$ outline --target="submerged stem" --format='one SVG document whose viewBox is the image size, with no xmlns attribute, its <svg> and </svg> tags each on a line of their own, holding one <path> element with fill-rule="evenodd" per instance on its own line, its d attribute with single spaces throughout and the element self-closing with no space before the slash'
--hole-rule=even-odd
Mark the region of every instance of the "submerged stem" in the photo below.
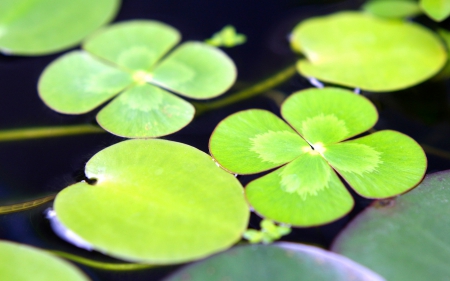
<svg viewBox="0 0 450 281">
<path fill-rule="evenodd" d="M 5 206 L 0 206 L 0 215 L 2 214 L 6 214 L 16 212 L 27 210 L 43 204 L 48 202 L 54 199 L 56 195 L 57 194 L 55 194 L 41 198 L 29 201 L 11 205 Z"/>
<path fill-rule="evenodd" d="M 91 267 L 106 270 L 122 271 L 147 269 L 150 268 L 155 267 L 154 265 L 134 263 L 112 263 L 102 262 L 96 261 L 78 256 L 64 252 L 60 251 L 48 251 L 51 253 L 61 257 L 75 262 L 81 264 Z"/>
<path fill-rule="evenodd" d="M 104 133 L 104 130 L 97 126 L 86 124 L 82 125 L 71 125 L 63 126 L 47 127 L 25 128 L 18 129 L 0 130 L 0 142 L 13 141 L 33 139 L 42 138 L 75 135 L 87 134 L 94 133 Z"/>
<path fill-rule="evenodd" d="M 193 103 L 196 109 L 196 116 L 200 115 L 208 111 L 227 106 L 252 97 L 256 96 L 265 92 L 283 83 L 296 74 L 296 69 L 295 65 L 289 65 L 288 67 L 253 85 L 243 90 L 235 92 L 229 96 L 219 100 L 207 103 L 201 103 L 197 102 Z"/>
</svg>

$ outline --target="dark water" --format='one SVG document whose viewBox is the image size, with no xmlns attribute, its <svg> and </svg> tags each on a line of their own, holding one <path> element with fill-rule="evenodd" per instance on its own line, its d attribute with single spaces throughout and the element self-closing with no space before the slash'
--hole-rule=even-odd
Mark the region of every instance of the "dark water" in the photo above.
<svg viewBox="0 0 450 281">
<path fill-rule="evenodd" d="M 246 44 L 226 51 L 235 60 L 239 73 L 239 85 L 250 84 L 267 76 L 295 61 L 295 55 L 290 51 L 287 36 L 294 25 L 303 19 L 340 10 L 357 9 L 362 1 L 334 1 L 268 0 L 252 1 L 248 0 L 234 1 L 227 0 L 197 1 L 154 0 L 150 1 L 124 0 L 116 21 L 135 19 L 153 19 L 162 21 L 180 30 L 185 40 L 204 40 L 227 24 L 232 24 L 249 38 Z M 85 162 L 98 151 L 123 139 L 107 134 L 88 135 L 4 143 L 0 143 L 0 204 L 4 205 L 53 194 L 84 177 L 83 171 Z M 394 129 L 409 135 L 421 143 L 450 152 L 449 81 L 430 81 L 404 91 L 386 94 L 363 93 L 377 105 L 381 117 L 375 129 Z M 56 113 L 45 106 L 38 97 L 36 87 L 38 77 L 47 64 L 61 54 L 34 58 L 0 56 L 0 129 L 23 127 L 90 123 L 95 122 L 95 113 L 78 116 L 69 116 Z M 98 253 L 89 253 L 72 246 L 57 238 L 50 229 L 42 214 L 50 203 L 31 210 L 0 216 L 0 238 L 28 244 L 43 248 L 60 250 L 102 261 L 114 261 Z M 202 115 L 183 130 L 166 138 L 189 144 L 207 152 L 207 145 L 210 134 L 219 121 L 234 112 L 250 108 L 264 108 L 278 114 L 280 109 L 272 100 L 262 97 L 257 97 L 247 101 Z M 356 208 L 347 216 L 326 226 L 304 229 L 296 229 L 283 240 L 314 244 L 328 247 L 339 231 L 371 201 L 356 196 Z M 94 280 L 159 280 L 177 267 L 169 267 L 131 272 L 109 272 L 80 266 Z M 427 152 L 429 163 L 428 173 L 450 169 L 450 159 Z M 311 85 L 298 75 L 276 89 L 286 95 Z M 259 219 L 252 216 L 251 227 L 258 228 Z M 244 184 L 253 177 L 241 177 Z M 428 20 L 420 18 L 423 23 L 433 25 Z"/>
</svg>

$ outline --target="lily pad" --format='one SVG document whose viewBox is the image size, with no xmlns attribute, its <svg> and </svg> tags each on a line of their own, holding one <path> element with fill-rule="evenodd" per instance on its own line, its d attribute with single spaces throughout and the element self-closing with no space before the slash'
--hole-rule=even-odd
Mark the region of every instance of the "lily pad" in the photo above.
<svg viewBox="0 0 450 281">
<path fill-rule="evenodd" d="M 54 280 L 77 281 L 87 281 L 89 280 L 81 271 L 71 264 L 48 253 L 42 250 L 32 247 L 7 241 L 0 241 L 0 279 L 3 280 L 26 281 L 43 281 Z"/>
<path fill-rule="evenodd" d="M 447 18 L 450 14 L 450 1 L 448 0 L 420 0 L 420 5 L 426 14 L 436 21 L 442 21 Z"/>
<path fill-rule="evenodd" d="M 84 51 L 75 51 L 59 58 L 48 66 L 41 75 L 38 87 L 40 97 L 47 105 L 58 112 L 70 114 L 80 114 L 91 110 L 117 95 L 117 99 L 103 108 L 97 116 L 98 123 L 106 130 L 120 136 L 132 138 L 144 138 L 164 136 L 180 130 L 192 120 L 195 112 L 191 104 L 175 96 L 168 91 L 193 99 L 205 99 L 215 97 L 226 91 L 236 80 L 236 68 L 231 59 L 219 49 L 200 42 L 186 42 L 168 53 L 181 39 L 177 29 L 156 21 L 136 20 L 113 25 L 102 30 L 87 39 L 83 45 Z"/>
<path fill-rule="evenodd" d="M 57 52 L 69 48 L 78 44 L 88 35 L 111 20 L 117 12 L 120 4 L 120 0 L 99 0 L 95 1 L 85 0 L 70 1 L 50 0 L 42 0 L 38 1 L 30 0 L 2 0 L 0 4 L 0 51 L 6 54 L 23 55 L 42 55 Z"/>
<path fill-rule="evenodd" d="M 319 225 L 331 222 L 347 214 L 353 208 L 353 199 L 335 172 L 339 173 L 356 192 L 367 198 L 386 198 L 406 192 L 420 182 L 425 172 L 427 164 L 425 154 L 420 146 L 408 136 L 392 131 L 382 131 L 356 139 L 346 140 L 370 129 L 378 119 L 378 114 L 372 103 L 367 99 L 346 90 L 334 88 L 300 90 L 291 96 L 281 105 L 281 111 L 284 118 L 294 129 L 272 113 L 262 110 L 248 110 L 236 113 L 222 121 L 213 132 L 209 144 L 211 155 L 226 169 L 233 173 L 253 174 L 280 167 L 276 170 L 249 183 L 245 190 L 248 201 L 253 207 L 256 213 L 269 220 L 304 227 Z"/>
<path fill-rule="evenodd" d="M 337 281 L 341 280 L 368 281 L 383 281 L 384 279 L 375 273 L 364 267 L 344 257 L 316 247 L 291 243 L 278 243 L 278 244 L 265 246 L 261 245 L 243 246 L 237 247 L 200 262 L 185 267 L 166 279 L 165 281 L 187 280 L 194 281 L 212 281 L 227 280 L 231 281 L 246 280 L 271 281 L 276 280 L 290 281 L 307 280 L 333 280 Z"/>
<path fill-rule="evenodd" d="M 242 187 L 235 177 L 219 168 L 208 155 L 192 147 L 183 144 L 162 140 L 130 140 L 109 147 L 96 154 L 86 165 L 86 177 L 97 180 L 94 185 L 82 182 L 69 186 L 57 195 L 54 205 L 56 215 L 61 224 L 98 251 L 124 260 L 156 264 L 167 264 L 184 262 L 202 258 L 229 247 L 240 239 L 247 226 L 249 215 L 249 210 L 243 195 Z"/>
<path fill-rule="evenodd" d="M 417 2 L 413 0 L 371 0 L 364 4 L 362 8 L 367 12 L 379 17 L 388 18 L 403 18 L 412 17 L 422 13 L 421 9 Z"/>
<path fill-rule="evenodd" d="M 420 83 L 436 74 L 445 64 L 447 55 L 444 47 L 436 35 L 425 28 L 415 23 L 377 18 L 367 14 L 354 12 L 343 12 L 331 15 L 309 19 L 297 25 L 294 29 L 291 39 L 292 49 L 301 51 L 306 56 L 297 63 L 297 69 L 303 76 L 316 78 L 323 81 L 376 92 L 400 90 Z"/>
<path fill-rule="evenodd" d="M 358 216 L 340 233 L 332 248 L 336 252 L 346 256 L 374 270 L 389 280 L 447 280 L 450 275 L 450 269 L 448 263 L 450 244 L 450 219 L 448 215 L 450 211 L 450 171 L 445 171 L 428 175 L 420 185 L 410 192 L 399 197 L 385 200 L 377 201 Z"/>
</svg>

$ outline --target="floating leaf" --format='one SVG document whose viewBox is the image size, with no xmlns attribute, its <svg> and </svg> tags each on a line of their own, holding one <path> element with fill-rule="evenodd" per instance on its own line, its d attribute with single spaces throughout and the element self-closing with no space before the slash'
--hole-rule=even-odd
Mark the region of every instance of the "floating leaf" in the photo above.
<svg viewBox="0 0 450 281">
<path fill-rule="evenodd" d="M 388 18 L 403 18 L 412 17 L 421 14 L 421 9 L 417 2 L 410 0 L 371 0 L 364 4 L 362 8 L 367 12 L 379 17 Z"/>
<path fill-rule="evenodd" d="M 448 0 L 420 0 L 420 5 L 424 12 L 429 16 L 436 21 L 440 22 L 447 18 L 450 14 L 450 1 Z"/>
<path fill-rule="evenodd" d="M 28 55 L 42 55 L 60 51 L 76 45 L 88 35 L 112 19 L 115 15 L 119 7 L 120 0 L 99 0 L 95 1 L 85 0 L 70 1 L 52 0 L 42 0 L 38 1 L 30 0 L 2 0 L 0 4 L 0 51 L 7 54 Z"/>
<path fill-rule="evenodd" d="M 0 280 L 29 281 L 29 280 L 38 281 L 58 280 L 73 281 L 85 281 L 89 280 L 81 271 L 71 264 L 44 251 L 36 248 L 7 241 L 0 241 Z"/>
<path fill-rule="evenodd" d="M 381 19 L 365 14 L 353 12 L 343 12 L 337 14 L 309 19 L 297 25 L 294 29 L 291 41 L 293 49 L 302 51 L 306 57 L 298 62 L 297 67 L 299 72 L 306 77 L 313 77 L 324 81 L 376 92 L 400 90 L 417 84 L 433 76 L 442 68 L 446 61 L 447 55 L 444 47 L 438 38 L 428 30 L 418 24 L 394 20 Z"/>
<path fill-rule="evenodd" d="M 410 192 L 396 198 L 378 201 L 358 216 L 340 233 L 333 246 L 333 250 L 350 258 L 374 270 L 382 275 L 388 280 L 447 280 L 450 275 L 450 269 L 448 265 L 450 242 L 450 219 L 448 215 L 450 211 L 450 171 L 446 171 L 428 175 L 420 185 Z"/>
<path fill-rule="evenodd" d="M 229 48 L 234 47 L 238 45 L 244 44 L 246 41 L 246 36 L 243 34 L 237 33 L 233 25 L 227 25 L 220 31 L 216 33 L 212 36 L 212 38 L 205 40 L 206 43 L 212 46 L 219 47 L 225 47 Z"/>
<path fill-rule="evenodd" d="M 61 113 L 78 114 L 87 112 L 119 94 L 118 98 L 104 108 L 96 118 L 105 130 L 117 135 L 132 138 L 143 138 L 163 136 L 177 131 L 186 126 L 194 117 L 194 107 L 165 90 L 172 91 L 189 98 L 204 99 L 218 96 L 228 89 L 236 80 L 236 69 L 231 59 L 218 49 L 199 42 L 186 42 L 168 54 L 166 53 L 179 42 L 180 36 L 177 30 L 161 22 L 138 20 L 120 23 L 104 29 L 91 36 L 83 45 L 84 51 L 76 51 L 59 58 L 48 66 L 40 77 L 38 91 L 43 101 L 53 109 Z"/>
<path fill-rule="evenodd" d="M 277 280 L 289 281 L 308 280 L 333 280 L 337 281 L 341 280 L 368 281 L 383 281 L 384 279 L 375 273 L 360 265 L 342 256 L 324 250 L 316 247 L 291 243 L 279 243 L 275 245 L 260 245 L 242 246 L 231 249 L 225 252 L 205 260 L 183 268 L 171 276 L 163 280 L 168 281 L 184 280 L 197 281 L 211 281 L 228 280 L 232 281 L 245 280 L 272 281 Z"/>
<path fill-rule="evenodd" d="M 268 219 L 296 226 L 311 226 L 323 224 L 333 221 L 347 214 L 353 206 L 352 198 L 332 168 L 333 168 L 361 195 L 370 198 L 383 198 L 398 195 L 414 187 L 422 178 L 426 169 L 426 157 L 421 147 L 412 139 L 400 133 L 392 131 L 381 131 L 371 135 L 352 140 L 344 141 L 349 138 L 364 132 L 374 125 L 378 117 L 377 111 L 370 101 L 349 91 L 334 88 L 304 90 L 293 94 L 281 105 L 282 116 L 297 130 L 297 137 L 287 124 L 271 113 L 260 110 L 249 110 L 236 113 L 222 121 L 213 132 L 210 141 L 211 155 L 226 169 L 233 173 L 256 173 L 286 164 L 280 168 L 248 184 L 245 190 L 248 201 L 257 213 Z"/>
<path fill-rule="evenodd" d="M 247 226 L 249 211 L 243 195 L 242 187 L 235 178 L 218 167 L 209 156 L 187 145 L 163 140 L 131 140 L 114 145 L 96 154 L 86 165 L 86 176 L 97 181 L 94 185 L 82 182 L 70 186 L 59 193 L 55 200 L 54 206 L 57 217 L 62 225 L 88 243 L 95 249 L 109 255 L 130 261 L 160 264 L 180 263 L 205 257 L 213 253 L 226 249 L 239 240 Z"/>
</svg>

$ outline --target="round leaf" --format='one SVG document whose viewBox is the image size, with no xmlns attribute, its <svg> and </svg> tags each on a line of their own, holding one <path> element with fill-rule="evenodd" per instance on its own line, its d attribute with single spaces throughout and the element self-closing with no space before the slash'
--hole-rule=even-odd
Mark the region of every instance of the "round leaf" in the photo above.
<svg viewBox="0 0 450 281">
<path fill-rule="evenodd" d="M 132 87 L 120 95 L 101 110 L 97 116 L 97 120 L 100 126 L 106 130 L 116 135 L 133 138 L 156 137 L 165 135 L 176 132 L 190 123 L 194 116 L 195 110 L 191 104 L 164 90 L 155 86 L 148 84 L 141 84 Z"/>
<path fill-rule="evenodd" d="M 195 281 L 218 281 L 227 280 L 231 281 L 246 280 L 270 281 L 277 280 L 289 281 L 308 280 L 315 281 L 320 280 L 349 281 L 347 280 L 360 281 L 383 281 L 384 279 L 366 268 L 342 256 L 324 250 L 316 247 L 291 243 L 279 243 L 276 245 L 263 245 L 241 246 L 232 249 L 201 262 L 186 267 L 180 270 L 165 280 L 166 281 L 186 280 Z"/>
<path fill-rule="evenodd" d="M 440 41 L 433 33 L 417 24 L 395 20 L 386 20 L 355 12 L 344 12 L 329 16 L 313 18 L 305 21 L 296 26 L 293 32 L 292 41 L 293 48 L 302 50 L 307 59 L 300 60 L 297 66 L 300 73 L 305 76 L 329 82 L 371 91 L 393 91 L 409 87 L 419 83 L 429 78 L 438 72 L 446 62 L 447 56 L 445 49 Z"/>
<path fill-rule="evenodd" d="M 324 224 L 335 220 L 347 214 L 353 208 L 353 199 L 337 176 L 325 160 L 315 151 L 300 155 L 296 160 L 273 172 L 249 183 L 245 190 L 248 201 L 253 207 L 255 211 L 265 218 L 284 223 L 302 227 L 306 227 Z"/>
<path fill-rule="evenodd" d="M 450 270 L 448 263 L 450 244 L 450 203 L 450 171 L 429 174 L 420 185 L 408 193 L 394 199 L 376 202 L 357 217 L 340 233 L 333 246 L 333 250 L 346 256 L 366 266 L 379 273 L 388 280 L 396 281 L 411 280 L 447 280 L 450 275 Z"/>
<path fill-rule="evenodd" d="M 113 63 L 130 71 L 150 71 L 156 62 L 180 41 L 180 35 L 178 31 L 172 27 L 161 22 L 155 21 L 134 20 L 116 24 L 106 28 L 90 37 L 83 45 L 84 49 L 97 56 Z"/>
<path fill-rule="evenodd" d="M 28 246 L 6 241 L 0 241 L 0 280 L 27 281 L 31 280 L 36 281 L 61 280 L 70 281 L 87 281 L 89 280 L 81 271 L 71 264 L 48 253 L 42 250 Z"/>
<path fill-rule="evenodd" d="M 38 1 L 30 0 L 2 0 L 0 4 L 0 51 L 8 54 L 29 55 L 41 55 L 56 52 L 76 45 L 85 37 L 98 28 L 112 19 L 118 10 L 120 0 L 98 0 L 94 1 L 88 0 L 67 1 L 55 0 L 42 0 Z"/>
<path fill-rule="evenodd" d="M 323 154 L 326 159 L 352 187 L 357 193 L 365 197 L 372 198 L 385 198 L 397 195 L 405 192 L 418 184 L 423 177 L 425 173 L 427 165 L 427 160 L 424 151 L 414 140 L 407 136 L 398 132 L 385 130 L 377 132 L 373 134 L 357 139 L 327 146 Z"/>
<path fill-rule="evenodd" d="M 200 42 L 188 42 L 181 45 L 166 57 L 152 72 L 152 77 L 150 82 L 189 98 L 200 99 L 205 99 L 215 97 L 223 93 L 232 86 L 236 78 L 236 68 L 232 60 L 224 53 L 220 50 L 216 48 Z"/>
<path fill-rule="evenodd" d="M 356 135 L 368 130 L 377 122 L 378 114 L 375 107 L 369 100 L 362 96 L 357 95 L 349 91 L 336 88 L 325 88 L 321 89 L 309 89 L 297 92 L 290 96 L 283 104 L 281 110 L 282 115 L 309 143 L 313 145 L 317 143 L 328 144 L 338 142 Z"/>
<path fill-rule="evenodd" d="M 161 264 L 178 263 L 198 259 L 227 248 L 239 240 L 247 226 L 249 211 L 243 195 L 243 189 L 235 177 L 216 166 L 210 156 L 192 147 L 183 144 L 162 140 L 129 140 L 109 147 L 96 154 L 86 165 L 86 176 L 97 181 L 93 186 L 83 182 L 70 186 L 59 193 L 55 200 L 54 207 L 58 218 L 62 225 L 76 234 L 95 249 L 112 256 L 131 261 Z"/>
<path fill-rule="evenodd" d="M 447 18 L 450 14 L 450 1 L 448 0 L 420 0 L 420 5 L 426 14 L 432 18 L 437 21 L 442 21 Z"/>
<path fill-rule="evenodd" d="M 372 0 L 363 5 L 363 9 L 368 12 L 376 16 L 387 18 L 405 18 L 415 16 L 421 13 L 421 10 L 417 2 L 410 0 Z"/>
<path fill-rule="evenodd" d="M 274 168 L 291 161 L 300 155 L 304 153 L 303 146 L 309 148 L 309 145 L 291 128 L 282 120 L 272 113 L 268 111 L 255 109 L 239 112 L 232 115 L 223 120 L 215 129 L 210 139 L 209 148 L 212 156 L 226 169 L 239 174 L 250 174 L 260 172 Z"/>
<path fill-rule="evenodd" d="M 40 97 L 49 107 L 58 112 L 70 114 L 79 114 L 87 112 L 95 108 L 113 97 L 132 83 L 132 77 L 126 73 L 110 66 L 94 58 L 90 55 L 82 51 L 74 51 L 60 57 L 49 65 L 42 74 L 39 80 L 38 89 Z"/>
</svg>

